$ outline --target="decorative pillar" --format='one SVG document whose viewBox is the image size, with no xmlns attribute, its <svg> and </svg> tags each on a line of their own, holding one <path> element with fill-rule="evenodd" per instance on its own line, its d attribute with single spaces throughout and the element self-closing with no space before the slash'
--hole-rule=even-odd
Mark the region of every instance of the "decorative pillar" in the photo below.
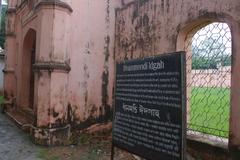
<svg viewBox="0 0 240 160">
<path fill-rule="evenodd" d="M 16 5 L 16 0 L 9 0 L 8 8 L 7 13 L 6 32 L 6 46 L 5 67 L 3 71 L 4 73 L 4 96 L 6 100 L 5 102 L 5 106 L 8 109 L 12 108 L 14 105 L 16 97 L 16 83 L 15 68 L 16 60 L 15 58 L 17 53 L 16 48 L 16 36 L 15 29 Z"/>
<path fill-rule="evenodd" d="M 36 109 L 37 117 L 36 126 L 32 129 L 31 134 L 35 143 L 45 145 L 61 145 L 68 144 L 71 135 L 70 131 L 71 127 L 68 121 L 68 112 L 67 108 L 68 102 L 67 96 L 68 80 L 68 74 L 71 69 L 69 63 L 69 48 L 68 50 L 70 23 L 70 17 L 72 10 L 68 4 L 57 0 L 42 0 L 35 5 L 35 9 L 41 18 L 41 28 L 39 31 L 39 53 L 36 58 L 36 62 L 33 67 L 35 74 L 35 90 L 34 105 Z"/>
</svg>

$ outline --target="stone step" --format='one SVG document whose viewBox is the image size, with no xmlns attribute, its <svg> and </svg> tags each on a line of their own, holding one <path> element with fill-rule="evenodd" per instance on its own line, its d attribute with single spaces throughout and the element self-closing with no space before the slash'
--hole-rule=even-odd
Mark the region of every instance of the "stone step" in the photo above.
<svg viewBox="0 0 240 160">
<path fill-rule="evenodd" d="M 5 112 L 8 117 L 14 121 L 17 125 L 19 127 L 25 131 L 29 132 L 30 131 L 30 127 L 34 124 L 34 119 L 32 113 L 24 111 L 25 110 L 8 110 Z"/>
</svg>

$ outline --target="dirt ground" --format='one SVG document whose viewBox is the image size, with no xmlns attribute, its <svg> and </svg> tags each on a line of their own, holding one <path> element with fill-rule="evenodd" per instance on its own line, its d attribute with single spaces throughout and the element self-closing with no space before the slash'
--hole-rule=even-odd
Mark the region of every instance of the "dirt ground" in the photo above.
<svg viewBox="0 0 240 160">
<path fill-rule="evenodd" d="M 17 128 L 15 124 L 9 120 L 6 116 L 0 113 L 0 160 L 13 160 L 17 159 L 22 160 L 31 160 L 35 159 L 37 160 L 36 156 L 40 148 L 31 143 L 28 136 L 21 131 L 21 130 Z"/>
<path fill-rule="evenodd" d="M 0 160 L 110 160 L 111 150 L 110 136 L 103 134 L 97 135 L 81 134 L 81 136 L 75 136 L 75 145 L 64 147 L 44 147 L 33 144 L 27 134 L 21 130 L 11 121 L 3 114 L 0 113 Z M 116 149 L 116 152 L 114 160 L 134 160 L 133 157 L 125 152 Z"/>
<path fill-rule="evenodd" d="M 108 132 L 104 133 L 104 132 L 96 134 L 76 133 L 73 137 L 72 141 L 74 145 L 67 146 L 63 147 L 45 147 L 33 144 L 29 137 L 27 133 L 25 133 L 20 129 L 10 120 L 5 115 L 0 113 L 0 160 L 110 160 L 111 152 L 111 137 Z M 114 160 L 141 160 L 135 158 L 130 154 L 118 149 L 115 149 L 115 153 Z M 194 160 L 188 154 L 187 160 Z"/>
</svg>

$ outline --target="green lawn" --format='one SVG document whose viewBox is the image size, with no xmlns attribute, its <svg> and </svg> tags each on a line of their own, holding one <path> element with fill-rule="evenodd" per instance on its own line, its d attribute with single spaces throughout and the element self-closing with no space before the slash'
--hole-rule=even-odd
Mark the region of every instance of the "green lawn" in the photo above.
<svg viewBox="0 0 240 160">
<path fill-rule="evenodd" d="M 2 96 L 0 96 L 0 112 L 3 112 L 4 108 L 3 110 L 3 105 L 2 105 L 4 102 L 4 97 Z"/>
<path fill-rule="evenodd" d="M 222 137 L 228 137 L 229 127 L 229 123 L 230 101 L 230 90 L 227 88 L 220 88 L 194 87 L 192 88 L 190 104 L 191 105 L 190 110 L 190 123 L 188 127 L 188 128 L 201 132 L 205 133 Z"/>
</svg>

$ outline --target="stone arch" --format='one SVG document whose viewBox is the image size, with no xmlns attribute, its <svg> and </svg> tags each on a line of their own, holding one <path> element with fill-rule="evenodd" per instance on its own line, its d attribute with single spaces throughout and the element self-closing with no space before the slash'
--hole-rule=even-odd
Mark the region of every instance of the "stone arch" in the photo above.
<svg viewBox="0 0 240 160">
<path fill-rule="evenodd" d="M 21 80 L 20 99 L 20 105 L 25 109 L 29 109 L 33 110 L 34 102 L 34 81 L 33 64 L 35 63 L 36 51 L 36 31 L 33 29 L 29 29 L 24 38 L 23 42 L 22 55 L 21 76 Z"/>
<path fill-rule="evenodd" d="M 235 149 L 237 145 L 238 147 L 240 144 L 240 127 L 236 125 L 240 122 L 240 118 L 237 116 L 240 112 L 240 110 L 238 106 L 238 101 L 236 97 L 237 97 L 239 93 L 238 93 L 236 88 L 240 87 L 238 72 L 239 64 L 236 62 L 240 60 L 240 46 L 238 45 L 240 32 L 240 24 L 232 17 L 227 14 L 222 13 L 216 14 L 218 13 L 207 13 L 207 12 L 195 19 L 185 23 L 183 23 L 178 27 L 180 28 L 179 33 L 177 39 L 176 50 L 179 51 L 184 51 L 185 49 L 185 43 L 187 43 L 190 39 L 191 41 L 191 35 L 193 36 L 198 30 L 206 26 L 211 23 L 217 22 L 222 23 L 226 23 L 229 27 L 231 31 L 232 43 L 232 57 L 231 90 L 231 95 L 230 99 L 231 103 L 230 108 L 230 119 L 229 121 L 230 125 L 229 132 L 229 147 Z"/>
<path fill-rule="evenodd" d="M 237 48 L 238 50 L 238 44 L 237 46 L 238 40 L 238 36 L 240 24 L 231 16 L 227 14 L 222 13 L 216 14 L 218 13 L 207 12 L 202 15 L 198 15 L 200 16 L 196 18 L 183 23 L 179 25 L 179 32 L 177 38 L 176 50 L 179 51 L 183 51 L 185 46 L 186 41 L 188 41 L 190 36 L 188 35 L 192 35 L 193 36 L 197 31 L 211 23 L 217 22 L 220 23 L 226 23 L 229 27 L 231 31 L 232 39 L 232 51 L 234 58 L 237 53 L 236 52 Z"/>
</svg>

